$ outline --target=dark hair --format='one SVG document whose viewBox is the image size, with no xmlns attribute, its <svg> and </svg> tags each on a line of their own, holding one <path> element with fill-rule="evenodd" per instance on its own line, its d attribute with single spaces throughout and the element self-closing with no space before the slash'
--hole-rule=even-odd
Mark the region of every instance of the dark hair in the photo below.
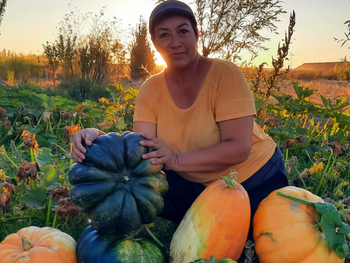
<svg viewBox="0 0 350 263">
<path fill-rule="evenodd" d="M 169 0 L 161 3 L 155 7 L 150 16 L 149 21 L 149 32 L 153 38 L 154 32 L 154 28 L 156 24 L 166 17 L 170 15 L 178 15 L 186 17 L 190 20 L 191 25 L 195 33 L 196 37 L 198 37 L 197 30 L 197 22 L 195 18 L 194 14 L 191 8 L 186 4 L 180 1 L 174 0 Z"/>
</svg>

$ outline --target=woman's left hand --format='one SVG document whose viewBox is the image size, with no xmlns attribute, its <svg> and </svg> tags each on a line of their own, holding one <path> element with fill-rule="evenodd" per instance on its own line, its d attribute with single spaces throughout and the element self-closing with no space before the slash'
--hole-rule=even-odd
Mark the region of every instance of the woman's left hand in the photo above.
<svg viewBox="0 0 350 263">
<path fill-rule="evenodd" d="M 148 159 L 153 158 L 152 163 L 152 164 L 156 165 L 159 164 L 163 164 L 165 170 L 173 170 L 175 171 L 178 164 L 178 161 L 177 154 L 172 151 L 164 142 L 146 133 L 140 133 L 140 135 L 146 139 L 148 139 L 140 142 L 141 146 L 151 147 L 155 149 L 156 150 L 146 154 L 142 156 L 144 159 Z"/>
</svg>

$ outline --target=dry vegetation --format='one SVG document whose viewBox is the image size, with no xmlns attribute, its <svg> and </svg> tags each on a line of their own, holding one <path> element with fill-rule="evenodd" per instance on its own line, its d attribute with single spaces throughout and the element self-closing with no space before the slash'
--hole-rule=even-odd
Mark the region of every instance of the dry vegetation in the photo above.
<svg viewBox="0 0 350 263">
<path fill-rule="evenodd" d="M 296 69 L 292 70 L 287 74 L 283 74 L 280 78 L 276 86 L 278 87 L 281 92 L 295 97 L 296 95 L 294 91 L 292 82 L 297 81 L 301 86 L 305 86 L 315 91 L 311 98 L 316 104 L 323 104 L 319 95 L 320 95 L 333 100 L 344 96 L 350 103 L 350 80 L 339 80 L 339 76 L 341 71 L 340 63 L 338 63 L 338 67 L 333 66 L 337 63 L 318 63 L 321 65 L 315 63 L 307 63 Z M 256 75 L 258 69 L 254 67 L 246 67 L 241 69 L 249 82 L 253 81 Z M 262 78 L 268 79 L 272 69 L 268 68 L 264 68 L 262 75 Z"/>
<path fill-rule="evenodd" d="M 345 81 L 329 80 L 320 78 L 313 80 L 297 80 L 300 85 L 308 87 L 316 92 L 311 97 L 312 101 L 313 100 L 318 104 L 322 104 L 319 94 L 327 98 L 334 99 L 341 97 L 345 97 L 350 101 L 350 81 Z M 281 92 L 291 95 L 295 96 L 291 80 L 282 80 L 279 85 Z"/>
</svg>

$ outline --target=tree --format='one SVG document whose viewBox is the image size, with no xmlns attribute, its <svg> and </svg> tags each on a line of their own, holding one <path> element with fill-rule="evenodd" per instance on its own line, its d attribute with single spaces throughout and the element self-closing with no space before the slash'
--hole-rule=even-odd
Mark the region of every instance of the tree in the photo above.
<svg viewBox="0 0 350 263">
<path fill-rule="evenodd" d="M 56 46 L 56 45 L 51 44 L 48 42 L 47 41 L 46 45 L 43 45 L 44 51 L 44 55 L 47 59 L 48 61 L 48 65 L 46 66 L 50 68 L 52 72 L 52 76 L 54 85 L 55 88 L 56 84 L 56 77 L 55 79 L 57 69 L 58 69 L 60 63 L 58 50 Z"/>
<path fill-rule="evenodd" d="M 66 15 L 63 20 L 59 23 L 58 30 L 58 34 L 56 40 L 52 43 L 47 42 L 44 46 L 44 55 L 48 58 L 48 63 L 54 71 L 60 71 L 60 81 L 64 84 L 75 84 L 73 85 L 65 85 L 70 87 L 79 86 L 80 97 L 85 99 L 90 86 L 95 87 L 107 84 L 110 81 L 111 73 L 116 70 L 115 63 L 126 65 L 126 50 L 120 39 L 119 22 L 115 19 L 112 21 L 103 21 L 104 9 L 102 9 L 99 14 L 93 14 L 89 12 L 85 14 L 81 14 L 77 9 Z M 87 24 L 91 26 L 87 31 L 84 27 Z"/>
<path fill-rule="evenodd" d="M 5 11 L 6 3 L 7 5 L 7 0 L 1 0 L 0 3 L 0 24 L 1 26 L 3 16 Z"/>
<path fill-rule="evenodd" d="M 260 33 L 263 31 L 270 31 L 278 35 L 276 23 L 279 22 L 279 15 L 286 13 L 281 5 L 282 1 L 278 0 L 195 0 L 195 15 L 197 20 L 199 32 L 199 47 L 203 56 L 216 55 L 224 59 L 233 61 L 237 60 L 241 60 L 240 53 L 244 50 L 249 51 L 252 55 L 252 59 L 258 55 L 258 51 L 268 49 L 262 44 L 270 39 Z M 164 2 L 164 0 L 158 0 L 157 3 Z"/>
<path fill-rule="evenodd" d="M 131 78 L 137 80 L 142 79 L 142 80 L 146 79 L 149 74 L 152 73 L 156 65 L 155 66 L 154 52 L 151 48 L 150 42 L 148 37 L 148 33 L 147 24 L 141 15 L 138 23 L 135 29 L 133 29 L 132 34 L 133 38 L 129 46 L 130 56 L 130 74 Z"/>
<path fill-rule="evenodd" d="M 44 54 L 47 58 L 50 66 L 53 73 L 54 83 L 55 81 L 55 73 L 60 67 L 61 71 L 60 80 L 62 82 L 69 82 L 73 80 L 76 74 L 76 63 L 78 39 L 80 32 L 81 25 L 84 23 L 87 18 L 87 15 L 81 15 L 78 13 L 73 11 L 65 15 L 63 20 L 59 22 L 57 29 L 58 33 L 55 41 L 51 43 L 47 42 L 43 44 Z"/>
</svg>

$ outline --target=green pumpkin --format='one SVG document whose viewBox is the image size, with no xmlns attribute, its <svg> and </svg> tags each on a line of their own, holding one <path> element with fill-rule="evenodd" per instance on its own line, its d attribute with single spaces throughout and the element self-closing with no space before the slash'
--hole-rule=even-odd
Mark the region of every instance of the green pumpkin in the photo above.
<svg viewBox="0 0 350 263">
<path fill-rule="evenodd" d="M 70 197 L 73 203 L 78 210 L 87 214 L 91 226 L 101 233 L 115 232 L 121 234 L 125 234 L 137 229 L 143 224 L 151 223 L 162 210 L 164 206 L 164 201 L 161 195 L 167 192 L 168 188 L 168 184 L 165 174 L 161 171 L 162 165 L 152 165 L 150 159 L 142 159 L 142 154 L 149 152 L 153 149 L 141 146 L 139 142 L 145 139 L 138 134 L 133 132 L 125 132 L 121 135 L 115 133 L 111 133 L 98 137 L 91 146 L 85 146 L 86 150 L 85 159 L 82 163 L 74 163 L 68 172 L 70 182 L 72 186 L 70 190 Z"/>
<path fill-rule="evenodd" d="M 130 238 L 126 238 L 123 236 L 112 234 L 98 235 L 100 234 L 89 225 L 82 233 L 77 243 L 76 251 L 78 263 L 152 263 L 165 263 L 165 256 L 159 247 L 152 241 L 144 237 Z"/>
<path fill-rule="evenodd" d="M 215 261 L 215 256 L 213 256 L 215 255 L 211 256 L 209 260 L 199 259 L 189 263 L 238 263 L 232 259 L 228 258 L 225 258 L 218 261 Z"/>
</svg>

